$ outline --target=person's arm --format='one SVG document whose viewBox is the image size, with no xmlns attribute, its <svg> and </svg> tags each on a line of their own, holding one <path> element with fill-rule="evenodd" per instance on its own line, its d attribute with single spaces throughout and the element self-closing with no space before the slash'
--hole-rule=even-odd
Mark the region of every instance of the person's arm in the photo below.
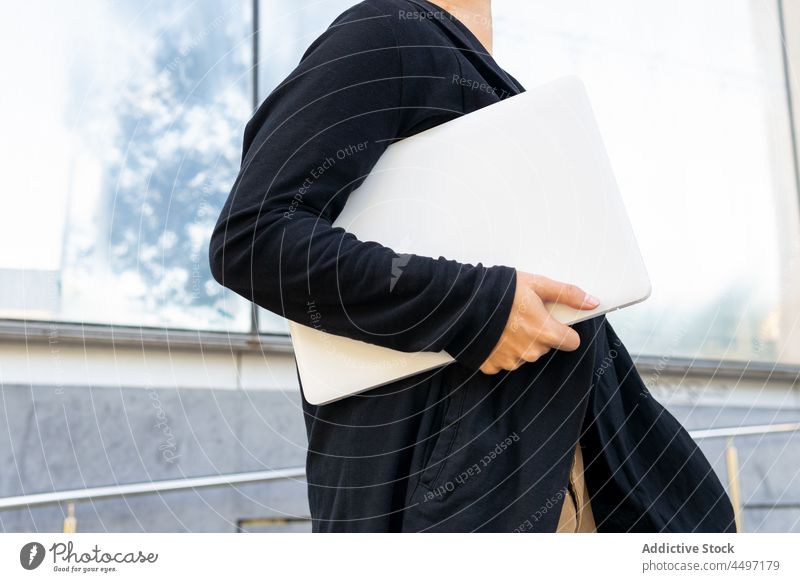
<svg viewBox="0 0 800 582">
<path fill-rule="evenodd" d="M 242 167 L 212 235 L 209 252 L 212 274 L 218 282 L 266 309 L 301 324 L 318 326 L 327 332 L 403 351 L 446 351 L 462 364 L 477 370 L 493 350 L 507 322 L 516 290 L 516 272 L 512 267 L 462 264 L 452 260 L 412 255 L 405 263 L 393 250 L 374 242 L 360 241 L 342 229 L 331 227 L 351 192 L 362 182 L 391 141 L 404 135 L 402 60 L 392 30 L 381 15 L 368 13 L 362 4 L 359 12 L 350 11 L 309 48 L 297 69 L 267 98 L 246 127 Z"/>
</svg>

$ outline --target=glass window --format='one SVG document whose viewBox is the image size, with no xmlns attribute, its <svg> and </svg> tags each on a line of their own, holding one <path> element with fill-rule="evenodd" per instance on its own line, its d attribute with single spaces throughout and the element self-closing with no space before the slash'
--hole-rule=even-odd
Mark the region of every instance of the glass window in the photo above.
<svg viewBox="0 0 800 582">
<path fill-rule="evenodd" d="M 20 3 L 0 24 L 0 65 L 13 82 L 0 96 L 4 134 L 0 154 L 7 191 L 0 214 L 0 317 L 247 331 L 251 322 L 246 302 L 213 282 L 206 259 L 209 234 L 239 169 L 242 133 L 252 110 L 252 17 L 251 0 L 140 4 L 131 0 Z M 645 354 L 800 363 L 800 334 L 794 331 L 800 284 L 800 213 L 794 175 L 777 3 L 748 0 L 676 0 L 672 2 L 504 0 L 495 4 L 495 59 L 529 88 L 565 74 L 578 74 L 586 83 L 653 281 L 654 293 L 645 303 L 609 316 L 632 351 Z M 293 69 L 306 47 L 354 0 L 262 0 L 259 4 L 259 101 Z M 284 319 L 259 309 L 261 332 L 286 333 Z"/>
<path fill-rule="evenodd" d="M 259 5 L 259 87 L 262 101 L 297 65 L 302 55 L 311 43 L 326 30 L 333 20 L 350 7 L 358 2 L 351 0 L 260 0 Z"/>
<path fill-rule="evenodd" d="M 350 0 L 262 0 L 260 4 L 259 33 L 259 88 L 261 101 L 297 66 L 302 55 L 314 39 L 318 37 L 338 15 L 357 2 Z M 269 311 L 259 308 L 259 329 L 265 333 L 288 333 L 288 326 L 283 318 Z"/>
<path fill-rule="evenodd" d="M 252 110 L 251 2 L 214 0 L 144 3 L 128 0 L 82 0 L 74 2 L 51 0 L 17 4 L 0 22 L 0 65 L 10 82 L 0 96 L 3 136 L 1 156 L 5 189 L 0 220 L 0 316 L 168 327 L 248 330 L 249 318 L 246 302 L 223 290 L 210 276 L 207 257 L 208 238 L 239 167 L 243 127 Z"/>
<path fill-rule="evenodd" d="M 562 75 L 577 74 L 586 82 L 653 282 L 653 295 L 644 303 L 609 316 L 632 351 L 647 354 L 800 363 L 800 337 L 793 331 L 800 276 L 800 217 L 793 174 L 791 141 L 776 4 L 752 0 L 721 0 L 644 3 L 632 0 L 552 2 L 547 0 L 505 0 L 494 4 L 496 60 L 529 88 Z M 261 86 L 267 92 L 286 76 L 307 46 L 349 2 L 305 2 L 278 0 L 265 3 L 262 19 Z M 264 329 L 279 329 L 278 318 L 266 313 Z"/>
<path fill-rule="evenodd" d="M 800 362 L 800 335 L 796 330 L 800 267 L 797 242 L 800 228 L 776 3 L 753 0 L 675 0 L 668 2 L 507 0 L 495 3 L 495 58 L 528 88 L 566 74 L 577 74 L 585 81 L 653 282 L 653 295 L 645 302 L 608 317 L 632 351 L 648 354 L 724 359 Z"/>
</svg>

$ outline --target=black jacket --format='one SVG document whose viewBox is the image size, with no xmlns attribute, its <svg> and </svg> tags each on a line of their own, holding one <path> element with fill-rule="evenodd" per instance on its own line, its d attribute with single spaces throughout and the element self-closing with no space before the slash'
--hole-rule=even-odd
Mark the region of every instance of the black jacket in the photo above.
<svg viewBox="0 0 800 582">
<path fill-rule="evenodd" d="M 309 443 L 307 474 L 314 531 L 555 531 L 576 441 L 583 445 L 587 481 L 598 531 L 734 531 L 732 508 L 724 490 L 703 454 L 678 422 L 651 396 L 605 316 L 575 324 L 582 346 L 575 352 L 555 351 L 510 373 L 487 376 L 477 370 L 496 344 L 509 315 L 517 276 L 512 266 L 468 265 L 442 257 L 400 256 L 390 249 L 331 227 L 351 191 L 360 184 L 390 143 L 523 91 L 521 85 L 495 62 L 466 26 L 425 0 L 367 0 L 346 11 L 309 47 L 295 71 L 262 103 L 245 129 L 242 167 L 211 238 L 210 261 L 216 280 L 248 299 L 289 319 L 333 333 L 404 351 L 447 350 L 457 361 L 445 367 L 324 406 L 303 405 Z"/>
</svg>

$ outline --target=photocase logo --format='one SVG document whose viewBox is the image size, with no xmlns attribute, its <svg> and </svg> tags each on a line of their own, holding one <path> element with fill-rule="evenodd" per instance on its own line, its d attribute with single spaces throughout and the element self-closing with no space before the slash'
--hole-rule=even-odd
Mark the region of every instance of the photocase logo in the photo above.
<svg viewBox="0 0 800 582">
<path fill-rule="evenodd" d="M 38 567 L 43 561 L 45 557 L 45 549 L 43 545 L 37 542 L 30 542 L 23 546 L 20 552 L 20 562 L 23 568 L 27 570 L 32 570 Z"/>
</svg>

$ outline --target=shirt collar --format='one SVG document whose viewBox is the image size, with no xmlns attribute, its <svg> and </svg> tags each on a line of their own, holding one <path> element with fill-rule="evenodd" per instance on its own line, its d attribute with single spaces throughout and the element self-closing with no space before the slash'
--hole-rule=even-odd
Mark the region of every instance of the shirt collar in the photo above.
<svg viewBox="0 0 800 582">
<path fill-rule="evenodd" d="M 407 0 L 421 8 L 426 12 L 430 12 L 441 15 L 434 19 L 439 22 L 464 45 L 472 50 L 470 52 L 490 70 L 496 73 L 497 77 L 509 86 L 511 93 L 517 93 L 524 89 L 499 65 L 485 47 L 469 28 L 454 15 L 438 5 L 426 0 Z"/>
</svg>

